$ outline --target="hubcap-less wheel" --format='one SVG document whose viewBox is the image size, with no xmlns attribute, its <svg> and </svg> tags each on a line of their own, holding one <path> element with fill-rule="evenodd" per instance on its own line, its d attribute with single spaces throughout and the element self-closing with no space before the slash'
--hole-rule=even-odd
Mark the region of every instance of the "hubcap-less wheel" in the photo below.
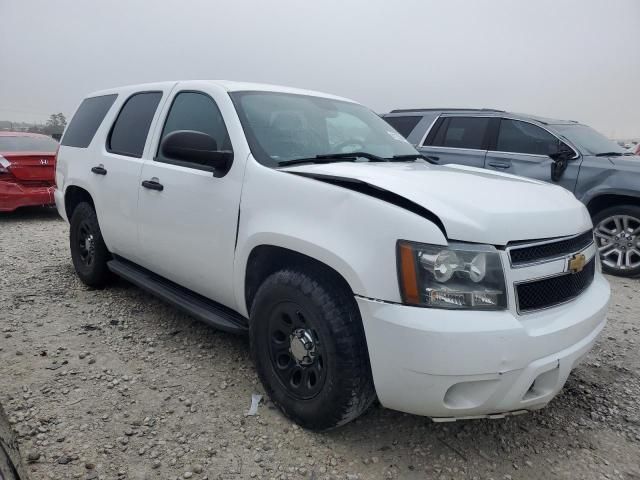
<svg viewBox="0 0 640 480">
<path fill-rule="evenodd" d="M 614 215 L 604 219 L 598 223 L 595 229 L 595 234 L 599 252 L 602 263 L 612 269 L 623 270 L 634 269 L 640 267 L 640 219 L 627 215 Z"/>
<path fill-rule="evenodd" d="M 291 395 L 297 398 L 306 400 L 315 397 L 322 389 L 326 378 L 324 349 L 313 324 L 313 319 L 296 304 L 292 302 L 282 302 L 274 308 L 269 318 L 269 352 L 272 365 L 278 379 Z"/>
<path fill-rule="evenodd" d="M 69 242 L 73 264 L 78 276 L 83 283 L 94 288 L 103 287 L 111 277 L 107 264 L 111 257 L 102 237 L 94 206 L 86 202 L 82 202 L 73 209 L 70 221 L 70 235 Z"/>
<path fill-rule="evenodd" d="M 81 262 L 88 267 L 92 265 L 95 259 L 95 242 L 93 234 L 87 221 L 83 221 L 79 227 L 78 243 Z"/>
</svg>

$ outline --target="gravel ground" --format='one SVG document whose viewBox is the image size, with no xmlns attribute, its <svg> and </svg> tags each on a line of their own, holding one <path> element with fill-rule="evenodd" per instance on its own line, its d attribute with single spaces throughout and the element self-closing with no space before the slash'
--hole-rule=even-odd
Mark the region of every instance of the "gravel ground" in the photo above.
<svg viewBox="0 0 640 480">
<path fill-rule="evenodd" d="M 507 419 L 466 421 L 444 424 L 374 406 L 360 419 L 336 431 L 320 434 L 304 431 L 283 417 L 268 401 L 261 403 L 256 416 L 246 416 L 253 393 L 264 393 L 251 363 L 246 339 L 217 331 L 197 322 L 122 280 L 102 291 L 89 290 L 75 278 L 68 250 L 68 227 L 51 209 L 30 209 L 0 216 L 0 398 L 17 432 L 32 479 L 173 479 L 177 478 L 210 479 L 281 478 L 333 479 L 602 478 L 640 479 L 640 426 L 639 281 L 610 278 L 614 292 L 609 324 L 585 362 L 571 376 L 563 391 L 545 410 Z"/>
</svg>

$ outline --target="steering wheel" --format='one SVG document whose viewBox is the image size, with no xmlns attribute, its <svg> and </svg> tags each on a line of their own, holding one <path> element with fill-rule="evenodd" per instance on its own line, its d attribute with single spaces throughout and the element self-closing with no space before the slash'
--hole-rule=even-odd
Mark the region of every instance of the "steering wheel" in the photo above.
<svg viewBox="0 0 640 480">
<path fill-rule="evenodd" d="M 349 151 L 362 151 L 365 145 L 363 140 L 353 137 L 332 146 L 332 153 L 349 153 L 341 151 L 347 147 L 352 146 L 356 146 L 358 147 Z"/>
</svg>

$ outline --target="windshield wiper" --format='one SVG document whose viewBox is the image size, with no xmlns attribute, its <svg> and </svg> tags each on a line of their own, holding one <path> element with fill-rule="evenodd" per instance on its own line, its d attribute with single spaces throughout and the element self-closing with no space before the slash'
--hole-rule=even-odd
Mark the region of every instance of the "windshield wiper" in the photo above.
<svg viewBox="0 0 640 480">
<path fill-rule="evenodd" d="M 418 159 L 424 160 L 432 164 L 439 164 L 435 161 L 434 161 L 428 157 L 421 154 L 408 154 L 406 155 L 395 155 L 387 160 L 391 162 L 414 161 Z"/>
<path fill-rule="evenodd" d="M 378 156 L 368 152 L 362 152 L 354 152 L 316 155 L 315 157 L 304 158 L 288 160 L 278 162 L 278 166 L 290 166 L 299 164 L 310 163 L 323 164 L 338 161 L 349 161 L 354 162 L 359 158 L 364 158 L 372 162 L 397 162 L 414 161 L 418 159 L 422 159 L 433 164 L 438 164 L 420 153 L 403 155 L 395 155 L 388 158 Z"/>
<path fill-rule="evenodd" d="M 349 152 L 347 153 L 340 153 L 315 155 L 315 157 L 303 158 L 288 160 L 278 162 L 278 166 L 290 166 L 299 164 L 310 163 L 322 164 L 335 162 L 336 161 L 350 161 L 354 162 L 359 158 L 365 158 L 372 162 L 384 162 L 389 160 L 367 152 Z"/>
<path fill-rule="evenodd" d="M 601 153 L 595 154 L 596 157 L 602 157 L 615 156 L 615 157 L 624 155 L 620 152 L 605 152 Z"/>
</svg>

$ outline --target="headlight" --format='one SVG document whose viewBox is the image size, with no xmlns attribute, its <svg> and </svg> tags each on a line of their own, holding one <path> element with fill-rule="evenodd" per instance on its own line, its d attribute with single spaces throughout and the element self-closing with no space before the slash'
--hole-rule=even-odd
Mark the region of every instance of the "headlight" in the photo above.
<svg viewBox="0 0 640 480">
<path fill-rule="evenodd" d="M 399 282 L 404 303 L 435 308 L 458 309 L 502 310 L 507 308 L 507 296 L 502 265 L 499 253 L 493 246 L 458 243 L 450 243 L 447 247 L 404 241 L 398 241 Z"/>
</svg>

